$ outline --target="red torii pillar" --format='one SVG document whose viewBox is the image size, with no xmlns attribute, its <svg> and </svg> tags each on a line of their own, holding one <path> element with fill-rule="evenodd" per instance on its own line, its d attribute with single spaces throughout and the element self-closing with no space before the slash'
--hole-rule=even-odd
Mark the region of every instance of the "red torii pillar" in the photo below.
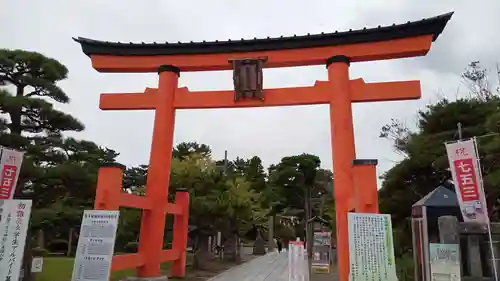
<svg viewBox="0 0 500 281">
<path fill-rule="evenodd" d="M 331 90 L 330 103 L 330 119 L 333 166 L 335 186 L 340 188 L 335 188 L 334 192 L 336 211 L 336 227 L 337 244 L 342 247 L 337 247 L 339 280 L 348 280 L 349 260 L 348 223 L 347 215 L 349 198 L 354 197 L 353 171 L 351 167 L 352 161 L 356 159 L 351 100 L 351 96 L 349 84 L 349 58 L 345 56 L 336 56 L 327 59 L 328 77 L 329 85 Z M 340 142 L 343 146 L 337 146 Z"/>
<path fill-rule="evenodd" d="M 155 109 L 155 114 L 153 134 L 145 196 L 139 196 L 126 193 L 122 190 L 123 165 L 113 164 L 100 168 L 99 173 L 95 204 L 95 209 L 118 210 L 121 206 L 142 209 L 141 233 L 148 235 L 140 235 L 138 253 L 134 254 L 118 255 L 113 257 L 112 271 L 135 267 L 138 267 L 138 275 L 144 277 L 156 277 L 160 272 L 161 262 L 172 261 L 171 275 L 181 277 L 185 275 L 186 269 L 186 248 L 188 228 L 189 193 L 185 191 L 176 191 L 175 204 L 168 202 L 169 185 L 175 118 L 174 98 L 178 85 L 179 68 L 169 66 L 163 66 L 158 69 L 159 77 L 159 86 L 153 97 L 148 100 L 149 106 Z M 165 219 L 167 213 L 174 214 L 174 220 L 172 249 L 163 249 Z"/>
<path fill-rule="evenodd" d="M 336 208 L 336 227 L 337 244 L 342 246 L 337 248 L 338 258 L 338 270 L 340 280 L 347 280 L 349 272 L 349 254 L 348 221 L 347 213 L 354 207 L 357 212 L 378 212 L 378 199 L 376 179 L 376 174 L 371 176 L 370 172 L 375 171 L 375 167 L 366 166 L 364 170 L 352 166 L 357 164 L 356 157 L 354 131 L 352 112 L 352 99 L 351 82 L 349 76 L 349 71 L 350 61 L 348 57 L 339 55 L 331 57 L 327 60 L 328 78 L 330 90 L 330 118 L 332 154 L 335 186 L 340 188 L 335 188 L 334 193 Z M 358 185 L 354 184 L 354 172 L 357 171 Z M 352 201 L 356 202 L 354 206 L 349 206 Z M 371 209 L 366 206 L 373 206 Z M 338 146 L 339 142 L 343 146 Z"/>
<path fill-rule="evenodd" d="M 140 236 L 139 245 L 139 251 L 143 253 L 148 253 L 148 259 L 144 266 L 138 268 L 139 276 L 155 276 L 160 270 L 160 252 L 163 247 L 163 241 L 164 235 L 163 231 L 154 231 L 155 228 L 161 229 L 165 229 L 165 219 L 166 213 L 155 206 L 161 206 L 168 201 L 168 196 L 170 173 L 164 171 L 170 171 L 175 121 L 174 94 L 178 84 L 179 69 L 172 67 L 162 67 L 158 69 L 159 79 L 158 89 L 155 98 L 156 107 L 155 112 L 153 132 L 147 181 L 146 186 L 146 195 L 151 201 L 153 207 L 151 211 L 143 213 L 141 224 L 141 233 L 148 233 L 148 236 Z M 178 265 L 173 267 L 178 268 Z"/>
<path fill-rule="evenodd" d="M 359 213 L 379 213 L 377 180 L 376 169 L 376 165 L 378 164 L 378 160 L 374 159 L 357 159 L 353 161 L 352 166 L 354 178 L 354 185 L 355 189 L 354 204 L 355 211 Z"/>
</svg>

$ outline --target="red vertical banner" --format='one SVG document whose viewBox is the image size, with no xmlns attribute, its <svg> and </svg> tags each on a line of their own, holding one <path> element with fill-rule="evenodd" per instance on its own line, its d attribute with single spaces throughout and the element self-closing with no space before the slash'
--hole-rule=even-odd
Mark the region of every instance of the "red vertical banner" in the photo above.
<svg viewBox="0 0 500 281">
<path fill-rule="evenodd" d="M 23 159 L 24 152 L 22 152 L 3 147 L 0 147 L 0 200 L 8 200 L 13 198 L 15 191 Z"/>
<path fill-rule="evenodd" d="M 464 221 L 470 221 L 482 223 L 488 223 L 489 221 L 481 174 L 476 148 L 475 140 L 460 141 L 446 144 L 446 148 L 451 172 L 457 196 L 460 206 Z"/>
</svg>

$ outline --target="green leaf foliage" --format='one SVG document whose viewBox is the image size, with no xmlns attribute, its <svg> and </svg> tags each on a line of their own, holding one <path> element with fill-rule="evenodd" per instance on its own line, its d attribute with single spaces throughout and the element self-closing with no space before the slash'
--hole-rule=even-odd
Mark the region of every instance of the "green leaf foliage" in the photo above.
<svg viewBox="0 0 500 281">
<path fill-rule="evenodd" d="M 418 112 L 418 120 L 416 129 L 410 130 L 402 122 L 392 118 L 391 123 L 382 128 L 381 137 L 387 138 L 393 141 L 395 150 L 406 157 L 384 174 L 382 187 L 379 192 L 379 198 L 381 212 L 391 214 L 396 233 L 395 240 L 400 242 L 398 253 L 402 256 L 411 246 L 409 220 L 411 213 L 411 205 L 440 185 L 448 186 L 451 178 L 445 147 L 445 142 L 459 140 L 458 126 L 460 126 L 463 139 L 477 137 L 479 154 L 489 212 L 492 220 L 498 220 L 500 196 L 500 121 L 500 100 L 497 94 L 489 88 L 490 83 L 485 82 L 484 70 L 478 69 L 478 62 L 473 62 L 464 73 L 463 77 L 470 92 L 470 96 L 452 101 L 448 99 L 442 99 Z"/>
</svg>

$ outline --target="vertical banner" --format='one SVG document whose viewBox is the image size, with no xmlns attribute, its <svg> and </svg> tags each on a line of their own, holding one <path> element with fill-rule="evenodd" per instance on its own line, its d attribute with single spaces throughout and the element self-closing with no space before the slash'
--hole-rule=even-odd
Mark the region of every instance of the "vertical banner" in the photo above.
<svg viewBox="0 0 500 281">
<path fill-rule="evenodd" d="M 300 241 L 289 241 L 288 259 L 289 281 L 309 281 L 308 275 L 309 271 L 308 269 L 308 265 L 305 253 L 304 242 Z"/>
<path fill-rule="evenodd" d="M 461 279 L 460 265 L 459 254 L 459 244 L 447 244 L 429 243 L 431 281 L 460 281 Z"/>
<path fill-rule="evenodd" d="M 95 210 L 85 210 L 83 216 L 75 260 L 71 281 L 109 281 L 111 266 L 118 223 L 119 211 Z"/>
<path fill-rule="evenodd" d="M 5 200 L 12 199 L 14 195 L 16 186 L 20 171 L 23 159 L 24 152 L 22 152 L 3 147 L 0 147 L 0 174 L 1 172 L 0 181 L 0 200 Z"/>
<path fill-rule="evenodd" d="M 470 140 L 462 141 L 446 144 L 446 149 L 452 176 L 458 200 L 463 217 L 465 222 L 489 223 L 488 215 L 484 191 L 481 182 L 481 173 L 479 167 L 477 153 L 475 146 L 475 140 Z"/>
<path fill-rule="evenodd" d="M 4 200 L 1 207 L 0 236 L 0 280 L 10 280 L 15 281 L 19 280 L 22 264 L 25 244 L 30 217 L 32 204 L 32 200 Z"/>
<path fill-rule="evenodd" d="M 389 281 L 397 281 L 393 242 L 391 218 L 390 215 L 382 214 L 348 213 L 349 254 L 350 266 L 349 281 L 370 281 L 374 280 Z"/>
<path fill-rule="evenodd" d="M 313 255 L 313 259 L 311 265 L 313 271 L 320 273 L 330 273 L 331 245 L 331 232 L 314 232 Z"/>
</svg>

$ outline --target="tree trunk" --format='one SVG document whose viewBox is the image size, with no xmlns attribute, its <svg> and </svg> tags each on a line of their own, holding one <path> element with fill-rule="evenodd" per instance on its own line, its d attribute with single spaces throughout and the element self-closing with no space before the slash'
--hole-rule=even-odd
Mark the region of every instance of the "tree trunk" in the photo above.
<svg viewBox="0 0 500 281">
<path fill-rule="evenodd" d="M 307 255 L 310 260 L 312 257 L 312 223 L 308 222 L 311 218 L 311 189 L 307 187 L 304 191 L 304 199 L 305 221 L 306 241 Z"/>
<path fill-rule="evenodd" d="M 241 261 L 241 256 L 239 255 L 239 251 L 237 251 L 238 237 L 237 233 L 232 233 L 226 240 L 224 243 L 224 260 L 233 262 L 237 262 L 237 263 Z"/>
<path fill-rule="evenodd" d="M 22 112 L 21 98 L 22 100 L 24 93 L 24 86 L 18 86 L 16 90 L 16 98 L 20 100 L 17 101 L 19 102 L 15 109 L 10 112 L 9 111 L 10 115 L 11 123 L 10 128 L 11 134 L 19 135 L 20 136 L 22 132 L 21 122 Z M 21 147 L 15 147 L 18 149 Z"/>
<path fill-rule="evenodd" d="M 275 216 L 273 215 L 269 217 L 268 226 L 268 252 L 273 252 L 274 250 L 274 234 Z"/>
<path fill-rule="evenodd" d="M 201 234 L 197 234 L 195 238 L 194 249 L 194 255 L 193 268 L 196 269 L 201 270 L 205 270 L 210 269 L 206 266 L 207 264 L 207 260 L 208 262 L 211 258 L 211 254 L 209 250 L 208 235 Z"/>
<path fill-rule="evenodd" d="M 323 194 L 321 194 L 320 201 L 321 199 L 320 204 L 320 209 L 319 211 L 320 217 L 324 218 L 323 217 L 324 209 L 325 199 L 325 195 Z"/>
<path fill-rule="evenodd" d="M 29 230 L 27 232 L 25 248 L 24 249 L 23 260 L 22 267 L 21 267 L 24 274 L 24 277 L 21 279 L 24 281 L 32 281 L 35 279 L 35 275 L 31 273 L 32 253 L 31 236 L 32 236 Z"/>
<path fill-rule="evenodd" d="M 71 228 L 69 229 L 68 244 L 66 256 L 68 256 L 68 258 L 71 254 L 72 248 L 73 236 L 74 228 Z"/>
<path fill-rule="evenodd" d="M 10 114 L 11 123 L 10 128 L 11 134 L 21 136 L 22 132 L 21 122 L 22 112 L 21 100 L 24 94 L 24 85 L 20 85 L 22 86 L 17 86 L 16 93 L 16 98 L 19 99 L 19 106 L 13 110 Z M 32 258 L 31 239 L 32 235 L 31 234 L 30 227 L 28 226 L 24 251 L 23 258 L 22 270 L 24 271 L 24 277 L 21 279 L 24 281 L 29 281 L 33 279 L 31 272 L 31 262 Z M 20 178 L 14 194 L 14 199 L 23 199 L 23 193 L 24 181 Z M 15 150 L 22 148 L 16 144 Z"/>
<path fill-rule="evenodd" d="M 36 247 L 40 248 L 45 249 L 45 237 L 43 229 L 40 229 L 38 232 L 37 241 L 37 245 Z"/>
<path fill-rule="evenodd" d="M 237 261 L 239 264 L 242 260 L 242 245 L 241 241 L 242 242 L 239 236 L 239 234 L 237 238 L 236 249 L 236 253 Z"/>
<path fill-rule="evenodd" d="M 262 234 L 260 230 L 257 230 L 257 235 L 256 239 L 254 243 L 253 252 L 254 255 L 262 255 L 266 254 L 266 252 L 264 242 L 264 238 L 263 240 Z M 272 241 L 268 242 L 270 243 L 274 242 Z"/>
</svg>

